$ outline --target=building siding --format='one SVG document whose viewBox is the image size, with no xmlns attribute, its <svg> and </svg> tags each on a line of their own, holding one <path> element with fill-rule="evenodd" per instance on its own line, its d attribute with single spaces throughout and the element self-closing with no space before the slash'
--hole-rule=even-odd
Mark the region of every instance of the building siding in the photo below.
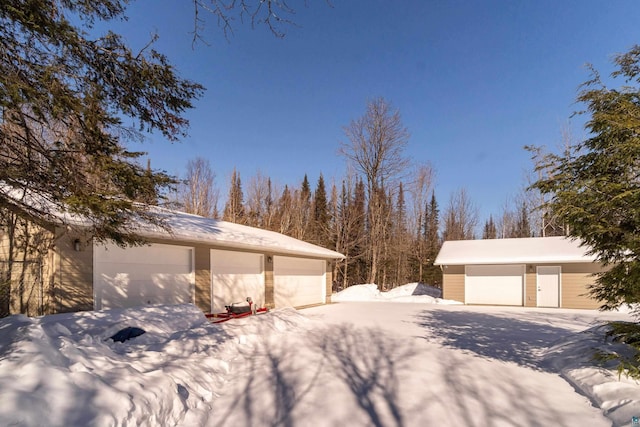
<svg viewBox="0 0 640 427">
<path fill-rule="evenodd" d="M 211 311 L 211 266 L 210 248 L 203 246 L 194 246 L 195 288 L 195 303 L 198 308 L 207 313 Z"/>
<path fill-rule="evenodd" d="M 465 302 L 465 267 L 461 265 L 457 265 L 453 266 L 444 266 L 443 273 L 443 299 L 453 300 L 461 302 Z"/>
<path fill-rule="evenodd" d="M 53 292 L 55 304 L 55 313 L 93 310 L 94 306 L 93 281 L 93 244 L 91 239 L 86 236 L 75 233 L 68 233 L 59 231 L 56 246 L 54 286 Z M 80 243 L 79 251 L 74 248 L 76 240 Z"/>
<path fill-rule="evenodd" d="M 596 278 L 594 274 L 603 271 L 603 267 L 597 263 L 569 263 L 561 264 L 546 263 L 542 264 L 527 264 L 525 274 L 524 303 L 525 307 L 537 307 L 537 266 L 561 266 L 560 289 L 560 307 L 576 309 L 597 309 L 601 304 L 588 296 L 588 286 L 593 284 Z M 443 298 L 464 302 L 465 286 L 464 266 L 445 266 L 443 277 Z"/>
<path fill-rule="evenodd" d="M 333 290 L 333 267 L 331 262 L 325 261 L 326 272 L 325 277 L 326 277 L 325 300 L 327 304 L 331 303 L 331 298 Z"/>
<path fill-rule="evenodd" d="M 0 316 L 22 313 L 31 316 L 53 313 L 52 291 L 54 266 L 51 248 L 54 242 L 55 234 L 51 230 L 23 220 L 0 224 Z M 15 234 L 16 246 L 12 246 L 9 238 L 10 234 Z"/>
<path fill-rule="evenodd" d="M 264 259 L 265 266 L 264 271 L 265 276 L 264 280 L 265 284 L 265 306 L 269 309 L 275 308 L 274 281 L 274 271 L 273 254 L 265 254 Z"/>
<path fill-rule="evenodd" d="M 587 295 L 589 285 L 593 284 L 596 278 L 593 274 L 604 271 L 603 267 L 600 264 L 592 263 L 590 264 L 568 264 L 562 265 L 562 274 L 561 285 L 562 289 L 561 296 L 561 307 L 566 308 L 597 309 L 602 304 Z"/>
<path fill-rule="evenodd" d="M 525 278 L 524 301 L 524 306 L 529 307 L 537 307 L 537 278 L 536 265 L 532 264 L 528 264 L 526 267 Z"/>
<path fill-rule="evenodd" d="M 526 306 L 537 307 L 537 267 L 552 266 L 559 266 L 561 270 L 560 283 L 560 308 L 588 309 L 595 309 L 599 307 L 599 303 L 587 295 L 588 291 L 588 286 L 594 282 L 595 278 L 593 274 L 603 271 L 602 265 L 595 263 L 568 263 L 560 264 L 545 263 L 543 264 L 532 264 L 528 266 L 527 273 L 527 286 L 528 294 Z"/>
</svg>

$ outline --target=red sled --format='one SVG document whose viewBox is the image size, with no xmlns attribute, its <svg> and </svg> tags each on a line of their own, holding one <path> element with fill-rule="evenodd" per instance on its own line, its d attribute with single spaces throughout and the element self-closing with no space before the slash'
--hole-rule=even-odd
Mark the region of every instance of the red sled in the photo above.
<svg viewBox="0 0 640 427">
<path fill-rule="evenodd" d="M 227 312 L 219 313 L 206 313 L 205 316 L 213 323 L 221 323 L 233 319 L 243 318 L 252 315 L 265 313 L 269 310 L 266 307 L 256 308 L 251 298 L 252 297 L 247 297 L 245 302 L 232 303 L 232 304 L 225 306 Z"/>
</svg>

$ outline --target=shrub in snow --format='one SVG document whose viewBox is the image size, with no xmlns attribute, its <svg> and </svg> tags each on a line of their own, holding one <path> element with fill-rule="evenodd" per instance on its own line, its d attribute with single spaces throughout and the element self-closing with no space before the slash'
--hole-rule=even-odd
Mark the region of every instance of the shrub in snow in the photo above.
<svg viewBox="0 0 640 427">
<path fill-rule="evenodd" d="M 595 357 L 598 362 L 605 363 L 611 361 L 617 363 L 617 370 L 619 378 L 623 374 L 628 378 L 640 380 L 640 324 L 633 322 L 610 322 L 608 325 L 610 329 L 605 336 L 606 339 L 610 339 L 615 343 L 622 343 L 628 345 L 621 351 L 605 350 L 600 350 L 596 352 Z"/>
</svg>

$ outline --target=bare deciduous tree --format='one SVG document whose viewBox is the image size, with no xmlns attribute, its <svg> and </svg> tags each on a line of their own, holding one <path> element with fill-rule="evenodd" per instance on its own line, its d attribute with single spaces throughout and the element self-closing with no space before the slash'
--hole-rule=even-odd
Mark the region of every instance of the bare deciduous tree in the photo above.
<svg viewBox="0 0 640 427">
<path fill-rule="evenodd" d="M 203 40 L 202 33 L 206 19 L 202 17 L 202 12 L 212 14 L 226 37 L 233 33 L 233 23 L 238 19 L 242 22 L 249 21 L 252 27 L 262 24 L 267 26 L 276 37 L 281 38 L 285 36 L 284 27 L 296 24 L 289 17 L 295 16 L 295 9 L 289 6 L 290 1 L 284 0 L 235 0 L 231 1 L 213 0 L 193 0 L 194 12 L 193 44 L 198 40 Z"/>
<path fill-rule="evenodd" d="M 386 185 L 388 179 L 402 172 L 408 165 L 408 159 L 404 156 L 403 151 L 407 144 L 410 136 L 406 127 L 402 123 L 399 110 L 394 110 L 391 104 L 383 98 L 377 98 L 368 102 L 365 114 L 361 117 L 351 122 L 344 130 L 349 142 L 342 142 L 339 152 L 352 162 L 357 169 L 364 175 L 367 185 L 367 191 L 369 195 L 376 189 Z"/>
<path fill-rule="evenodd" d="M 422 280 L 423 274 L 423 266 L 428 262 L 429 258 L 428 251 L 429 243 L 423 231 L 429 202 L 429 198 L 433 191 L 434 177 L 435 173 L 432 167 L 428 162 L 417 167 L 414 173 L 414 179 L 410 186 L 411 201 L 412 205 L 411 214 L 408 220 L 408 229 L 414 231 L 415 239 L 415 244 L 412 255 L 416 259 L 418 266 L 418 280 Z"/>
<path fill-rule="evenodd" d="M 511 196 L 505 200 L 502 206 L 502 210 L 500 215 L 496 221 L 496 238 L 507 238 L 511 237 L 512 230 L 516 229 L 516 212 L 513 206 L 514 204 Z"/>
<path fill-rule="evenodd" d="M 262 227 L 268 229 L 272 229 L 272 223 L 275 212 L 273 200 L 273 191 L 271 179 L 263 174 L 258 170 L 250 180 L 246 190 L 246 205 L 245 210 L 247 213 L 247 217 L 246 221 L 247 225 Z"/>
<path fill-rule="evenodd" d="M 308 230 L 310 221 L 311 209 L 311 191 L 307 175 L 305 175 L 303 181 L 299 190 L 294 191 L 292 200 L 291 235 L 298 239 L 305 240 Z"/>
<path fill-rule="evenodd" d="M 544 180 L 550 179 L 550 164 L 546 161 L 549 153 L 545 151 L 545 147 L 533 146 L 525 146 L 524 148 L 531 153 L 531 158 L 534 164 L 534 170 L 528 174 L 526 178 L 528 201 L 533 208 L 530 213 L 534 228 L 539 235 L 543 237 L 548 236 L 555 236 L 568 234 L 568 231 L 563 223 L 552 211 L 549 207 L 549 203 L 552 198 L 550 194 L 542 193 L 538 188 L 534 187 L 534 183 Z M 561 142 L 557 148 L 558 152 L 562 152 L 567 157 L 570 152 L 570 148 L 576 144 L 576 139 L 573 135 L 569 126 L 566 125 L 561 128 Z"/>
<path fill-rule="evenodd" d="M 279 227 L 276 231 L 286 235 L 291 235 L 292 225 L 292 216 L 293 202 L 291 193 L 288 186 L 285 185 L 282 193 L 278 201 L 278 204 L 276 210 L 276 217 L 278 221 Z"/>
<path fill-rule="evenodd" d="M 218 214 L 217 207 L 219 196 L 219 191 L 215 186 L 215 173 L 212 171 L 209 160 L 197 156 L 196 158 L 188 161 L 186 171 L 185 179 L 180 187 L 178 191 L 178 201 L 186 212 L 207 217 L 217 218 Z"/>
<path fill-rule="evenodd" d="M 477 207 L 471 200 L 465 188 L 462 188 L 455 193 L 451 195 L 449 203 L 443 214 L 444 223 L 443 240 L 463 240 L 475 238 L 475 229 L 479 220 L 479 216 Z"/>
<path fill-rule="evenodd" d="M 409 186 L 409 192 L 411 196 L 411 216 L 408 218 L 409 228 L 419 233 L 423 222 L 426 207 L 432 194 L 435 177 L 435 173 L 433 167 L 428 162 L 417 167 L 413 174 L 413 180 Z"/>
<path fill-rule="evenodd" d="M 375 284 L 382 257 L 382 251 L 386 244 L 386 227 L 388 223 L 388 217 L 387 188 L 393 188 L 392 179 L 398 176 L 408 165 L 408 159 L 404 156 L 403 151 L 408 142 L 409 133 L 402 123 L 399 111 L 395 109 L 383 98 L 377 98 L 368 102 L 365 114 L 344 128 L 348 141 L 341 144 L 340 153 L 345 156 L 365 179 L 367 187 L 367 232 L 369 239 L 366 250 L 369 267 L 369 282 Z"/>
</svg>

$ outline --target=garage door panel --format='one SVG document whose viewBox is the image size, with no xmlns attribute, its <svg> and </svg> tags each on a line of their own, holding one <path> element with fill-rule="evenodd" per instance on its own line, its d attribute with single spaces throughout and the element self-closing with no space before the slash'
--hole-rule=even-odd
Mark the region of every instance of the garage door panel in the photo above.
<svg viewBox="0 0 640 427">
<path fill-rule="evenodd" d="M 99 245 L 95 248 L 100 252 L 100 262 L 140 265 L 142 261 L 146 265 L 185 265 L 190 264 L 191 260 L 192 248 L 179 246 L 158 244 L 133 247 L 121 248 L 116 245 L 110 244 L 105 247 L 104 245 Z M 122 256 L 125 251 L 126 255 Z"/>
<path fill-rule="evenodd" d="M 317 284 L 319 280 L 312 276 L 288 276 L 284 277 L 280 276 L 277 281 L 276 307 L 295 306 L 299 306 L 319 303 L 321 298 Z"/>
<path fill-rule="evenodd" d="M 94 277 L 95 309 L 104 309 L 120 307 L 127 307 L 127 297 L 130 291 L 128 275 L 124 274 L 117 274 L 114 276 L 110 276 L 107 274 L 101 274 L 97 281 Z"/>
<path fill-rule="evenodd" d="M 218 250 L 211 250 L 212 309 L 213 313 L 225 311 L 225 306 L 235 302 L 245 301 L 247 297 L 251 297 L 258 308 L 265 305 L 265 291 L 263 263 L 263 254 Z"/>
<path fill-rule="evenodd" d="M 120 293 L 121 297 L 140 300 L 144 303 L 165 304 L 190 303 L 190 292 L 188 292 L 188 282 L 179 283 L 175 281 L 165 282 L 155 280 L 151 282 L 144 280 L 128 280 L 127 294 Z"/>
<path fill-rule="evenodd" d="M 220 312 L 225 311 L 225 306 L 237 302 L 243 302 L 250 296 L 258 308 L 264 306 L 264 287 L 263 280 L 259 277 L 247 277 L 246 275 L 240 279 L 236 277 L 232 279 L 226 278 L 214 277 L 213 306 L 213 312 Z"/>
<path fill-rule="evenodd" d="M 325 271 L 325 262 L 321 260 L 303 259 L 288 257 L 276 257 L 276 261 L 279 261 L 277 266 L 273 266 L 276 268 L 279 275 L 298 276 L 304 276 L 313 275 L 315 276 L 324 275 Z"/>
<path fill-rule="evenodd" d="M 185 269 L 189 267 L 185 264 L 181 265 L 155 264 L 118 263 L 108 263 L 110 270 L 118 272 L 125 272 L 129 278 L 135 280 L 140 279 L 145 280 L 149 279 L 154 281 L 173 280 L 182 276 L 186 274 L 187 281 L 189 273 L 185 273 Z"/>
<path fill-rule="evenodd" d="M 181 304 L 193 302 L 194 278 L 192 263 L 193 248 L 180 246 L 154 244 L 150 246 L 123 248 L 112 245 L 94 245 L 94 293 L 96 309 L 122 308 L 148 304 Z"/>
<path fill-rule="evenodd" d="M 308 305 L 326 303 L 326 291 L 325 260 L 319 260 L 277 256 L 274 259 L 274 300 L 276 308 L 293 306 L 294 307 Z"/>
<path fill-rule="evenodd" d="M 465 302 L 469 304 L 512 305 L 523 305 L 524 273 L 524 265 L 470 265 L 466 266 L 465 285 Z"/>
</svg>

